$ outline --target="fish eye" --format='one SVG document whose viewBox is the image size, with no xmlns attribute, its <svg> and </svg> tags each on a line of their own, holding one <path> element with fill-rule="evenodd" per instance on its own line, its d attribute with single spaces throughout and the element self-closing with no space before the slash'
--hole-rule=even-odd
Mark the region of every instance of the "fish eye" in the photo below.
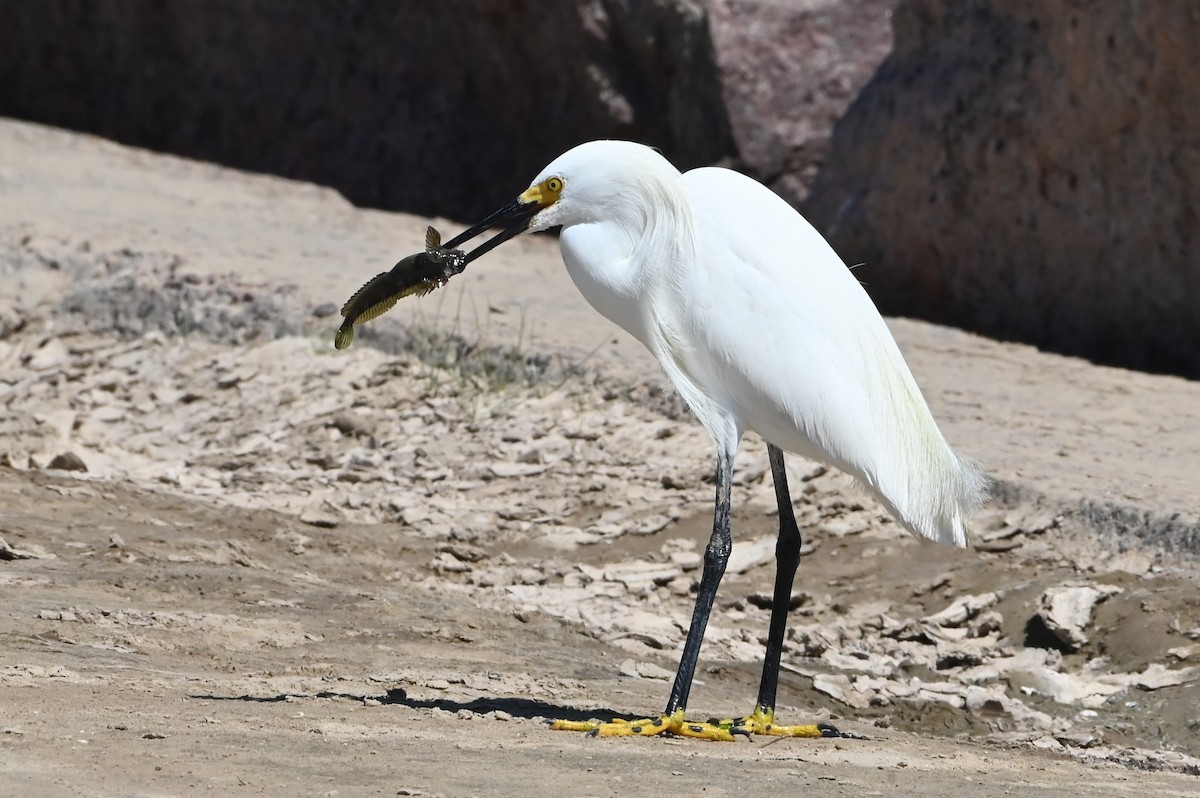
<svg viewBox="0 0 1200 798">
<path fill-rule="evenodd" d="M 563 190 L 563 183 L 562 179 L 555 177 L 551 177 L 545 181 L 544 187 L 548 193 L 557 195 Z"/>
</svg>

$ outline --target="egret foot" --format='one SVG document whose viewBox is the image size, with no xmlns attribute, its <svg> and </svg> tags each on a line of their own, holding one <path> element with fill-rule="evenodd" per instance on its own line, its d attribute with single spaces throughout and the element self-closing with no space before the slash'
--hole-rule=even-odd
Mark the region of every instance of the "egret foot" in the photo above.
<svg viewBox="0 0 1200 798">
<path fill-rule="evenodd" d="M 592 736 L 678 736 L 717 741 L 734 741 L 736 735 L 748 736 L 748 732 L 732 726 L 725 727 L 709 722 L 693 722 L 685 720 L 683 709 L 671 715 L 663 715 L 656 719 L 650 718 L 635 720 L 614 719 L 608 722 L 554 720 L 549 727 L 554 730 L 577 731 L 585 732 Z"/>
<path fill-rule="evenodd" d="M 709 722 L 721 728 L 726 728 L 735 733 L 798 737 L 802 738 L 841 737 L 845 735 L 834 726 L 828 723 L 799 725 L 776 725 L 774 710 L 757 707 L 753 713 L 738 719 L 714 720 Z"/>
</svg>

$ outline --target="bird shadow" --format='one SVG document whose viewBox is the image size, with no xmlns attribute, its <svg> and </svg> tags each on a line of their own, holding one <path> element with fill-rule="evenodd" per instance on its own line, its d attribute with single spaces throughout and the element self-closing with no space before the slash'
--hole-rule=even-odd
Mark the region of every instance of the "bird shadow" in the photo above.
<svg viewBox="0 0 1200 798">
<path fill-rule="evenodd" d="M 614 719 L 637 720 L 640 716 L 605 708 L 587 710 L 525 698 L 483 697 L 462 701 L 443 698 L 433 699 L 418 699 L 409 697 L 403 688 L 392 688 L 381 694 L 375 695 L 325 691 L 313 693 L 284 693 L 273 695 L 228 695 L 200 694 L 188 695 L 190 699 L 210 701 L 234 701 L 258 703 L 271 703 L 318 699 L 329 700 L 348 700 L 358 702 L 376 701 L 381 705 L 398 706 L 414 709 L 439 709 L 454 713 L 464 710 L 479 714 L 502 711 L 514 717 L 526 719 L 558 719 L 572 721 L 605 720 Z"/>
</svg>

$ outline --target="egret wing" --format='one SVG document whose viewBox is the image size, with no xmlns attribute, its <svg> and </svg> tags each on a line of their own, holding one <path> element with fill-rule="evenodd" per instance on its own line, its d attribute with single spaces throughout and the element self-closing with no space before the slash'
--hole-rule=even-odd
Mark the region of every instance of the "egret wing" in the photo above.
<svg viewBox="0 0 1200 798">
<path fill-rule="evenodd" d="M 689 325 L 689 369 L 696 371 L 696 379 L 726 394 L 723 398 L 745 425 L 783 448 L 843 469 L 869 488 L 909 530 L 931 538 L 962 542 L 963 485 L 963 466 L 944 441 L 888 328 L 863 288 L 820 234 L 783 200 L 757 182 L 727 169 L 703 168 L 684 175 L 695 218 L 696 264 L 680 281 L 680 321 Z"/>
</svg>

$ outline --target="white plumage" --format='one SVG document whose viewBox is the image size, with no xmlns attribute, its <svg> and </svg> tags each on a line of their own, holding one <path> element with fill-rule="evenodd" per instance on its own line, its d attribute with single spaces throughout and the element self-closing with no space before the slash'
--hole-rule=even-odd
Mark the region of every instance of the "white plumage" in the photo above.
<svg viewBox="0 0 1200 798">
<path fill-rule="evenodd" d="M 577 146 L 547 165 L 533 185 L 557 176 L 564 183 L 559 199 L 533 216 L 532 231 L 562 225 L 561 249 L 568 272 L 591 306 L 648 346 L 720 450 L 733 453 L 744 431 L 752 430 L 783 449 L 839 468 L 858 479 L 908 531 L 933 540 L 965 546 L 968 520 L 986 497 L 986 477 L 947 445 L 890 333 L 866 292 L 821 235 L 797 212 L 763 185 L 734 171 L 709 166 L 681 174 L 654 150 L 630 142 L 598 141 Z"/>
<path fill-rule="evenodd" d="M 570 276 L 593 308 L 638 338 L 654 355 L 718 448 L 713 532 L 708 543 L 693 616 L 665 712 L 657 719 L 601 723 L 556 721 L 552 727 L 608 735 L 676 734 L 723 741 L 749 733 L 836 737 L 842 733 L 828 724 L 785 726 L 775 723 L 774 709 L 789 601 L 802 543 L 788 491 L 783 450 L 844 469 L 866 487 L 908 531 L 925 538 L 965 546 L 969 519 L 985 498 L 986 477 L 947 445 L 890 333 L 870 298 L 828 244 L 798 213 L 760 183 L 727 169 L 703 168 L 681 174 L 654 150 L 628 142 L 602 141 L 580 145 L 554 160 L 518 198 L 448 243 L 451 248 L 502 222 L 511 226 L 466 256 L 472 260 L 521 232 L 562 226 L 561 249 Z M 766 438 L 779 511 L 776 581 L 759 697 L 754 712 L 740 719 L 698 724 L 686 720 L 685 711 L 708 618 L 731 550 L 730 509 L 733 458 L 742 435 L 751 429 Z"/>
</svg>

